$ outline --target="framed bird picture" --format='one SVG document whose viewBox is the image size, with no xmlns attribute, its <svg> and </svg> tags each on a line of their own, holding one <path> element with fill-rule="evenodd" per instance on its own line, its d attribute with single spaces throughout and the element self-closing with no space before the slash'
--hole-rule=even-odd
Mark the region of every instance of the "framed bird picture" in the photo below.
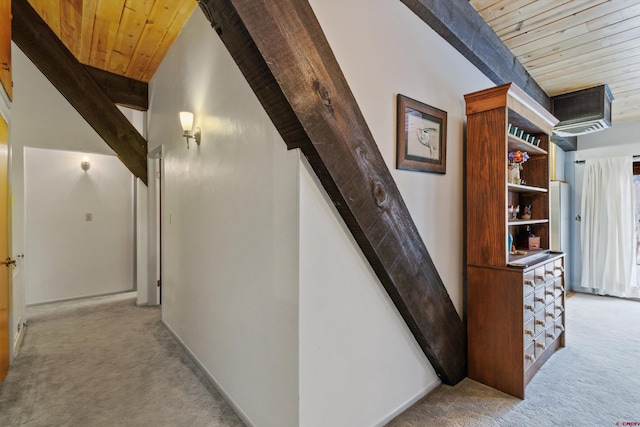
<svg viewBox="0 0 640 427">
<path fill-rule="evenodd" d="M 402 95 L 397 94 L 397 122 L 396 165 L 397 169 L 446 174 L 446 146 L 447 112 L 433 107 Z"/>
</svg>

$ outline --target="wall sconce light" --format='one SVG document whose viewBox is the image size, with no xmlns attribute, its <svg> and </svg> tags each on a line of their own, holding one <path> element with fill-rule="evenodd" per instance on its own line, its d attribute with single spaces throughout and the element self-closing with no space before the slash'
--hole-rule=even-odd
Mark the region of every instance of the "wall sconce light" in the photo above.
<svg viewBox="0 0 640 427">
<path fill-rule="evenodd" d="M 194 138 L 199 147 L 201 140 L 201 131 L 199 127 L 196 127 L 195 131 L 192 134 L 193 122 L 194 120 L 193 113 L 189 112 L 180 112 L 180 120 L 183 130 L 183 135 L 187 140 L 187 147 L 189 150 L 189 139 Z"/>
<path fill-rule="evenodd" d="M 90 168 L 91 164 L 88 156 L 84 156 L 81 162 L 81 169 L 86 173 Z"/>
</svg>

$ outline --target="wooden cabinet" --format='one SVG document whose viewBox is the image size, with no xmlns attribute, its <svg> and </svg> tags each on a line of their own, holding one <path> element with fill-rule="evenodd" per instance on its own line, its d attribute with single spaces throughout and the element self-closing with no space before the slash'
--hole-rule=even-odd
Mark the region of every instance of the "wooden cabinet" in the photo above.
<svg viewBox="0 0 640 427">
<path fill-rule="evenodd" d="M 466 268 L 469 377 L 514 396 L 523 398 L 526 385 L 544 362 L 559 348 L 564 346 L 564 254 L 549 250 L 549 177 L 547 152 L 552 129 L 557 120 L 514 84 L 508 84 L 466 95 L 467 127 L 465 173 Z M 509 182 L 508 152 L 527 152 L 529 159 L 522 166 L 519 183 Z M 515 216 L 509 213 L 509 206 L 520 206 Z M 511 234 L 516 251 L 510 250 Z M 517 127 L 522 135 L 508 131 Z M 525 207 L 532 213 L 526 216 Z"/>
<path fill-rule="evenodd" d="M 0 82 L 5 91 L 10 99 L 12 99 L 12 88 L 11 65 L 11 0 L 0 0 Z"/>
</svg>

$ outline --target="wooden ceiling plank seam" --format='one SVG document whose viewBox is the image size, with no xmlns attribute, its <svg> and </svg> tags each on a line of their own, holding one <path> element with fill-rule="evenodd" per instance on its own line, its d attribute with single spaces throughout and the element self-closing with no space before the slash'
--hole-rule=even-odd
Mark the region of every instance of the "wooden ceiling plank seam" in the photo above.
<svg viewBox="0 0 640 427">
<path fill-rule="evenodd" d="M 512 52 L 524 62 L 525 64 L 530 57 L 541 57 L 569 49 L 594 41 L 603 39 L 604 31 L 592 31 L 580 35 L 579 37 L 573 34 L 557 34 L 552 37 L 538 40 L 522 47 L 512 49 Z M 610 26 L 606 33 L 608 38 L 622 37 L 633 38 L 638 34 L 638 26 L 634 24 L 632 20 L 626 20 L 614 26 Z"/>
<path fill-rule="evenodd" d="M 631 73 L 637 74 L 640 70 L 636 64 L 636 69 L 624 68 L 620 68 L 596 74 L 587 74 L 579 76 L 569 76 L 563 79 L 555 79 L 552 81 L 546 81 L 545 86 L 550 94 L 558 94 L 570 92 L 602 84 L 607 84 L 614 79 L 627 76 Z"/>
<path fill-rule="evenodd" d="M 82 24 L 82 0 L 63 0 L 60 5 L 61 28 L 60 35 L 60 39 L 71 52 L 77 57 L 80 51 L 80 47 Z"/>
<path fill-rule="evenodd" d="M 623 68 L 629 65 L 634 64 L 640 61 L 640 57 L 638 53 L 634 54 L 630 51 L 626 52 L 617 51 L 616 54 L 607 56 L 607 57 L 584 61 L 583 63 L 575 65 L 567 66 L 563 68 L 545 72 L 541 72 L 537 69 L 530 70 L 531 74 L 537 79 L 547 81 L 565 77 L 579 72 L 582 74 L 595 74 L 601 71 L 610 70 L 617 68 Z"/>
<path fill-rule="evenodd" d="M 594 31 L 609 25 L 602 15 L 616 14 L 617 9 L 609 2 L 595 6 L 590 7 L 573 15 L 551 22 L 534 30 L 526 32 L 517 36 L 504 41 L 507 46 L 511 49 L 523 48 L 538 40 L 553 40 L 556 35 L 561 35 L 565 33 L 573 33 L 572 28 L 582 26 L 588 31 Z"/>
<path fill-rule="evenodd" d="M 602 39 L 550 55 L 528 61 L 525 65 L 528 69 L 543 72 L 558 69 L 598 58 L 605 58 L 612 57 L 618 54 L 624 55 L 626 51 L 635 51 L 635 49 L 640 47 L 640 44 L 636 38 L 628 40 L 617 39 L 613 44 L 602 46 Z M 612 41 L 613 39 L 608 38 L 606 39 Z"/>
<path fill-rule="evenodd" d="M 489 7 L 484 9 L 480 14 L 487 23 L 492 27 L 492 22 L 507 14 L 517 11 L 535 2 L 535 0 L 503 0 Z"/>
<path fill-rule="evenodd" d="M 124 4 L 124 0 L 99 0 L 96 10 L 96 16 L 94 28 L 95 32 L 92 41 L 91 53 L 89 65 L 98 68 L 105 69 L 108 63 L 108 59 L 110 55 L 109 49 L 113 46 L 113 38 L 118 28 Z"/>
<path fill-rule="evenodd" d="M 545 58 L 549 58 L 549 62 L 557 62 L 557 55 L 564 53 L 568 55 L 572 52 L 582 52 L 602 49 L 611 46 L 629 41 L 636 41 L 640 36 L 640 27 L 634 27 L 603 38 L 598 34 L 592 33 L 581 38 L 577 38 L 560 44 L 547 47 L 539 50 L 537 55 L 523 57 L 524 64 L 530 63 L 532 58 L 541 61 Z"/>
<path fill-rule="evenodd" d="M 140 80 L 145 82 L 149 82 L 162 61 L 180 33 L 184 25 L 191 15 L 197 6 L 197 3 L 189 1 L 183 1 L 182 7 L 179 8 L 164 36 L 162 41 L 150 60 Z"/>
<path fill-rule="evenodd" d="M 522 9 L 493 21 L 490 25 L 494 30 L 503 40 L 507 40 L 525 32 L 537 29 L 547 24 L 553 20 L 557 20 L 574 14 L 584 9 L 586 5 L 594 4 L 593 0 L 562 0 L 553 3 L 555 4 L 550 9 L 548 3 L 536 2 L 529 5 Z M 608 0 L 601 0 L 602 3 Z"/>
<path fill-rule="evenodd" d="M 113 48 L 113 52 L 111 56 L 107 67 L 107 71 L 118 74 L 125 75 L 128 66 L 132 55 L 136 47 L 141 41 L 141 36 L 149 13 L 154 4 L 154 0 L 126 0 L 122 16 L 121 21 Z"/>
<path fill-rule="evenodd" d="M 593 86 L 597 86 L 603 84 L 615 83 L 616 80 L 629 78 L 629 70 L 613 70 L 599 74 L 598 74 L 581 78 L 558 79 L 553 81 L 545 82 L 546 87 L 548 87 L 549 93 L 553 96 L 574 91 L 588 88 Z M 633 75 L 638 75 L 639 70 L 633 71 Z"/>
<path fill-rule="evenodd" d="M 61 29 L 60 6 L 59 2 L 64 0 L 30 0 L 30 4 L 36 5 L 34 8 L 42 18 L 59 38 L 61 37 Z"/>
<path fill-rule="evenodd" d="M 94 31 L 96 13 L 98 0 L 84 0 L 83 2 L 80 44 L 79 52 L 76 54 L 76 58 L 83 64 L 89 64 L 90 60 Z"/>
<path fill-rule="evenodd" d="M 502 0 L 469 0 L 469 3 L 473 5 L 474 9 L 475 9 L 480 12 L 500 2 Z"/>
<path fill-rule="evenodd" d="M 155 2 L 142 34 L 144 49 L 136 49 L 126 72 L 127 77 L 143 81 L 142 78 L 152 57 L 159 48 L 165 34 L 164 28 L 160 27 L 158 23 L 171 21 L 177 13 L 177 9 L 168 7 L 164 2 Z M 137 47 L 143 47 L 140 43 Z"/>
</svg>

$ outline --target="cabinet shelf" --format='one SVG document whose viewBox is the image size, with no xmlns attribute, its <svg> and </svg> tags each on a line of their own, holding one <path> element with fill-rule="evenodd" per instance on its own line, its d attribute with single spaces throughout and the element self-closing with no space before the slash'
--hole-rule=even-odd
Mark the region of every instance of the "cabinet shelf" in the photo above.
<svg viewBox="0 0 640 427">
<path fill-rule="evenodd" d="M 509 220 L 508 223 L 509 226 L 531 225 L 536 224 L 544 224 L 549 222 L 549 220 L 547 219 L 531 219 L 527 220 L 521 219 L 517 219 L 515 220 Z"/>
<path fill-rule="evenodd" d="M 508 134 L 508 147 L 510 151 L 518 150 L 522 151 L 526 151 L 530 156 L 539 155 L 548 155 L 547 151 L 520 138 L 510 134 Z"/>
<path fill-rule="evenodd" d="M 512 192 L 527 193 L 547 193 L 548 191 L 546 188 L 536 187 L 524 185 L 514 184 L 508 184 L 508 190 Z"/>
</svg>

